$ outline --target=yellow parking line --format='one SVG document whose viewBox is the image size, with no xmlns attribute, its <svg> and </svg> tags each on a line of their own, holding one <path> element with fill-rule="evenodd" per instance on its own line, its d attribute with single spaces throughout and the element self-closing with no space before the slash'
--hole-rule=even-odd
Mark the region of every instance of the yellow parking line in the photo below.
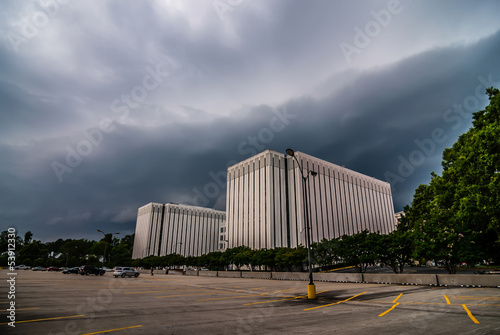
<svg viewBox="0 0 500 335">
<path fill-rule="evenodd" d="M 448 305 L 452 304 L 450 302 L 450 301 L 446 295 L 444 295 L 444 297 Z"/>
<path fill-rule="evenodd" d="M 292 297 L 280 299 L 264 301 L 260 302 L 256 302 L 252 303 L 243 304 L 244 306 L 249 305 L 261 304 L 265 303 L 269 303 L 274 302 L 291 300 L 305 298 L 308 296 L 306 295 L 302 295 L 300 296 Z M 319 291 L 321 292 L 317 292 L 317 294 L 324 292 L 327 292 L 325 291 Z"/>
<path fill-rule="evenodd" d="M 273 294 L 276 293 L 287 291 L 294 289 L 294 288 L 290 289 L 284 290 L 273 292 Z M 324 290 L 322 291 L 316 292 L 316 294 L 324 293 L 325 292 L 330 291 L 328 290 Z M 300 295 L 302 296 L 297 296 L 293 298 L 298 298 L 308 296 L 306 295 Z M 263 293 L 262 295 L 264 295 Z"/>
<path fill-rule="evenodd" d="M 324 271 L 322 272 L 332 272 L 345 269 L 353 268 L 355 266 L 348 266 L 346 267 L 338 268 L 330 270 Z"/>
<path fill-rule="evenodd" d="M 89 335 L 100 334 L 110 332 L 121 330 L 129 329 L 134 328 L 142 327 L 142 325 L 136 325 L 138 326 L 133 326 L 121 328 L 115 329 L 106 330 L 97 332 L 82 334 L 83 335 Z"/>
<path fill-rule="evenodd" d="M 322 291 L 316 292 L 316 294 L 324 293 L 325 292 L 330 291 L 328 290 L 324 290 Z"/>
<path fill-rule="evenodd" d="M 412 305 L 448 305 L 449 304 L 446 303 L 436 303 L 416 302 L 402 302 L 399 304 Z M 381 301 L 372 300 L 368 301 L 362 301 L 362 303 L 368 303 L 387 304 L 391 304 L 391 302 Z M 479 306 L 490 306 L 499 307 L 500 305 L 500 304 L 470 304 L 468 305 Z M 450 305 L 455 306 L 460 306 L 463 304 L 455 303 L 450 303 L 449 305 Z M 357 303 L 357 301 L 353 301 L 353 303 Z"/>
<path fill-rule="evenodd" d="M 271 293 L 271 292 L 262 293 L 261 295 L 275 294 L 278 293 L 288 291 L 293 289 L 295 288 L 292 288 L 288 289 L 277 291 Z"/>
<path fill-rule="evenodd" d="M 259 288 L 250 289 L 250 291 L 256 290 L 266 288 L 268 287 L 257 287 Z"/>
<path fill-rule="evenodd" d="M 291 300 L 303 298 L 307 297 L 307 295 L 302 295 L 300 296 L 292 297 L 280 299 L 258 302 L 243 304 L 244 306 L 249 305 L 261 304 L 265 303 L 269 303 L 274 302 Z M 323 290 L 325 291 L 321 291 L 317 292 L 317 294 L 324 293 L 322 292 L 326 292 L 329 290 Z M 283 292 L 288 290 L 284 290 L 282 291 L 278 291 L 273 293 Z M 287 289 L 290 290 L 292 289 Z M 264 295 L 263 293 L 262 295 Z"/>
<path fill-rule="evenodd" d="M 479 324 L 480 322 L 474 317 L 465 304 L 462 305 L 464 309 L 467 313 L 468 315 L 474 323 Z"/>
<path fill-rule="evenodd" d="M 500 304 L 470 304 L 468 305 L 479 306 L 491 306 L 500 307 Z"/>
<path fill-rule="evenodd" d="M 405 302 L 401 304 L 419 305 L 444 305 L 444 303 L 439 303 L 417 302 Z M 458 305 L 460 304 L 456 304 L 454 305 Z M 450 304 L 453 305 L 455 304 Z"/>
<path fill-rule="evenodd" d="M 355 298 L 365 293 L 367 291 L 363 292 L 347 299 L 334 303 L 320 306 L 309 308 L 303 310 L 306 311 L 321 308 L 330 306 L 342 303 L 343 302 L 345 302 Z"/>
<path fill-rule="evenodd" d="M 390 309 L 389 309 L 379 315 L 379 317 L 381 317 L 393 310 L 398 304 L 399 306 L 399 303 L 394 304 Z"/>
<path fill-rule="evenodd" d="M 60 319 L 71 318 L 82 317 L 85 315 L 74 315 L 72 316 L 56 317 L 52 318 L 38 319 L 30 320 L 16 321 L 16 324 L 21 323 L 35 322 L 42 321 L 56 320 Z M 4 325 L 9 323 L 0 323 L 0 325 Z"/>
<path fill-rule="evenodd" d="M 400 294 L 399 294 L 397 298 L 392 302 L 395 303 L 396 303 L 399 298 L 404 294 L 402 293 Z"/>
</svg>

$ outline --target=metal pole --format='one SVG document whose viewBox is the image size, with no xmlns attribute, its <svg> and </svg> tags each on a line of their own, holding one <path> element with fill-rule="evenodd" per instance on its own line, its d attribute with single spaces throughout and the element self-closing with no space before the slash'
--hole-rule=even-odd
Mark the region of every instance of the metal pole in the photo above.
<svg viewBox="0 0 500 335">
<path fill-rule="evenodd" d="M 316 299 L 316 291 L 315 286 L 313 280 L 312 266 L 311 243 L 309 217 L 308 201 L 307 192 L 307 180 L 309 176 L 309 172 L 307 170 L 306 176 L 304 176 L 303 169 L 300 163 L 294 153 L 292 149 L 287 149 L 287 154 L 291 155 L 296 161 L 300 171 L 303 182 L 303 189 L 304 203 L 306 238 L 306 244 L 308 252 L 308 262 L 309 278 L 309 282 L 307 290 L 308 294 L 308 299 Z"/>
<path fill-rule="evenodd" d="M 107 246 L 105 239 L 106 237 L 106 233 L 103 231 L 99 229 L 96 230 L 101 233 L 102 233 L 104 237 L 104 241 L 105 245 L 104 253 L 102 261 L 102 266 L 100 267 L 103 267 L 103 262 L 104 264 L 106 254 Z M 115 233 L 111 233 L 111 237 L 114 234 L 119 234 L 119 232 Z"/>
<path fill-rule="evenodd" d="M 102 266 L 100 267 L 103 267 L 103 264 L 105 260 L 106 255 L 106 251 L 107 247 L 106 241 L 104 241 L 105 245 L 104 253 L 102 262 Z"/>
<path fill-rule="evenodd" d="M 306 237 L 307 241 L 308 257 L 309 280 L 309 285 L 314 285 L 313 280 L 312 266 L 311 245 L 311 235 L 309 219 L 308 201 L 307 192 L 307 178 L 303 176 L 303 181 L 305 200 L 304 198 L 305 203 L 306 227 Z"/>
</svg>

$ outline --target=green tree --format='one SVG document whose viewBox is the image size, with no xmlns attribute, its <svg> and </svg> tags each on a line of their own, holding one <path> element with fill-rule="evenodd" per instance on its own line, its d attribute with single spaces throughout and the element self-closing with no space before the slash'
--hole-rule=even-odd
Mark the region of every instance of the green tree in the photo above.
<svg viewBox="0 0 500 335">
<path fill-rule="evenodd" d="M 406 222 L 402 220 L 402 221 L 398 226 L 396 230 L 387 235 L 378 235 L 377 252 L 380 262 L 394 271 L 394 273 L 404 273 L 404 266 L 412 263 L 412 259 L 415 247 L 414 246 L 413 235 L 410 228 Z"/>
<path fill-rule="evenodd" d="M 102 238 L 101 241 L 93 243 L 93 244 L 90 250 L 90 253 L 98 258 L 103 258 L 105 264 L 108 258 L 109 258 L 110 244 Z"/>
<path fill-rule="evenodd" d="M 17 263 L 21 264 L 25 262 L 26 260 L 30 259 L 38 260 L 37 264 L 25 264 L 32 266 L 32 265 L 36 266 L 38 265 L 43 266 L 47 266 L 48 260 L 48 253 L 49 253 L 44 244 L 38 241 L 34 241 L 22 247 L 19 251 L 17 257 Z"/>
<path fill-rule="evenodd" d="M 249 250 L 251 248 L 244 246 L 238 246 L 240 247 L 231 248 L 227 249 L 223 254 L 224 260 L 227 264 L 232 264 L 236 266 L 238 270 L 239 270 L 242 265 L 248 264 L 248 260 L 243 253 L 245 250 Z"/>
<path fill-rule="evenodd" d="M 179 267 L 185 265 L 185 257 L 181 255 L 177 254 L 169 254 L 162 258 L 162 266 L 174 268 Z"/>
<path fill-rule="evenodd" d="M 101 264 L 98 258 L 94 255 L 89 255 L 85 263 L 87 265 L 96 266 L 100 266 Z"/>
<path fill-rule="evenodd" d="M 373 265 L 378 261 L 379 257 L 377 252 L 378 246 L 377 233 L 369 233 L 368 229 L 353 235 L 344 235 L 339 238 L 339 247 L 338 251 L 339 257 L 345 263 L 356 267 L 357 271 L 362 273 L 365 272 L 369 265 Z"/>
<path fill-rule="evenodd" d="M 251 254 L 248 252 L 252 249 L 246 246 L 241 246 L 233 249 L 231 254 L 232 262 L 237 268 L 238 270 L 243 266 L 248 265 L 246 266 L 250 265 L 251 259 Z"/>
<path fill-rule="evenodd" d="M 215 251 L 210 253 L 206 255 L 205 260 L 206 260 L 202 266 L 206 267 L 211 270 L 223 270 L 226 265 L 222 256 L 222 253 L 220 252 Z"/>
<path fill-rule="evenodd" d="M 133 235 L 128 235 L 124 236 L 120 241 L 120 244 L 123 244 L 129 248 L 131 254 L 132 252 L 132 251 L 134 243 L 134 238 L 135 234 L 131 234 Z"/>
<path fill-rule="evenodd" d="M 491 103 L 483 110 L 473 113 L 473 126 L 465 133 L 460 136 L 455 144 L 443 152 L 443 171 L 441 177 L 433 173 L 430 185 L 422 185 L 416 190 L 411 208 L 407 208 L 407 219 L 412 228 L 415 240 L 415 257 L 419 258 L 432 259 L 443 264 L 450 273 L 455 273 L 458 265 L 464 261 L 472 265 L 486 258 L 496 262 L 500 260 L 500 147 L 500 95 L 498 89 L 490 88 L 486 90 Z"/>
<path fill-rule="evenodd" d="M 311 245 L 312 251 L 312 259 L 314 264 L 317 264 L 322 267 L 329 267 L 333 265 L 339 261 L 339 243 L 340 243 L 338 239 L 332 239 L 330 240 L 324 239 L 319 243 L 314 243 Z"/>
<path fill-rule="evenodd" d="M 9 233 L 8 230 L 7 230 L 0 232 L 0 255 L 8 250 L 8 237 Z M 2 263 L 3 267 L 7 265 L 7 258 L 6 256 L 4 260 Z M 17 246 L 16 247 L 17 249 Z"/>
<path fill-rule="evenodd" d="M 126 244 L 122 243 L 117 244 L 119 245 L 114 246 L 111 250 L 109 255 L 110 261 L 109 265 L 110 267 L 119 266 L 130 266 L 132 253 L 131 251 Z"/>
<path fill-rule="evenodd" d="M 67 261 L 67 266 L 78 266 L 86 264 L 87 258 L 94 243 L 93 241 L 89 241 L 85 239 L 74 240 L 72 239 L 66 239 L 60 249 Z"/>
<path fill-rule="evenodd" d="M 31 243 L 33 235 L 34 234 L 30 231 L 27 231 L 24 236 L 24 239 L 23 244 L 25 245 Z"/>
<path fill-rule="evenodd" d="M 274 249 L 261 249 L 259 250 L 255 250 L 255 251 L 252 258 L 252 264 L 258 266 L 264 266 L 265 271 L 269 271 L 267 270 L 273 271 L 275 270 L 276 262 L 276 250 Z"/>
<path fill-rule="evenodd" d="M 56 254 L 61 252 L 61 249 L 65 242 L 62 238 L 60 238 L 55 241 L 51 242 L 44 243 L 49 252 L 52 253 Z"/>
<path fill-rule="evenodd" d="M 7 251 L 8 247 L 8 242 L 9 238 L 8 235 L 10 234 L 7 230 L 0 232 L 0 254 L 3 252 Z M 16 246 L 16 251 L 24 245 L 23 240 L 21 237 L 16 234 L 15 242 Z"/>
<path fill-rule="evenodd" d="M 296 270 L 302 271 L 305 262 L 307 262 L 308 255 L 306 247 L 300 246 L 297 248 L 287 248 L 283 247 L 275 249 L 275 263 L 277 268 L 281 270 L 292 271 Z"/>
</svg>

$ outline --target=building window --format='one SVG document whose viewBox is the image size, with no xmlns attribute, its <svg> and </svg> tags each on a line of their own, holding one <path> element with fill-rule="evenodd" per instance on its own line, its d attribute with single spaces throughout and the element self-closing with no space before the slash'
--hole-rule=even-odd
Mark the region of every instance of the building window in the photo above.
<svg viewBox="0 0 500 335">
<path fill-rule="evenodd" d="M 224 243 L 220 243 L 219 245 L 219 249 L 223 249 L 224 247 Z"/>
</svg>

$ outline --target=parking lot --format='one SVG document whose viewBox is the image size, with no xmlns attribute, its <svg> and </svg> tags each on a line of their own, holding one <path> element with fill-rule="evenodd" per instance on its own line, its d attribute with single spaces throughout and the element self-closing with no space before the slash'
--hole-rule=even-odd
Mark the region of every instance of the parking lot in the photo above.
<svg viewBox="0 0 500 335">
<path fill-rule="evenodd" d="M 15 329 L 7 324 L 9 300 L 7 296 L 9 291 L 7 270 L 0 270 L 2 278 L 0 286 L 0 302 L 2 306 L 2 318 L 0 322 L 0 333 L 5 334 L 215 334 L 422 334 L 500 334 L 500 288 L 464 288 L 316 282 L 317 300 L 306 300 L 307 283 L 302 281 L 288 281 L 230 278 L 183 276 L 159 274 L 152 276 L 144 273 L 137 278 L 113 278 L 110 272 L 102 276 L 84 276 L 51 272 L 17 271 L 15 301 Z"/>
</svg>

